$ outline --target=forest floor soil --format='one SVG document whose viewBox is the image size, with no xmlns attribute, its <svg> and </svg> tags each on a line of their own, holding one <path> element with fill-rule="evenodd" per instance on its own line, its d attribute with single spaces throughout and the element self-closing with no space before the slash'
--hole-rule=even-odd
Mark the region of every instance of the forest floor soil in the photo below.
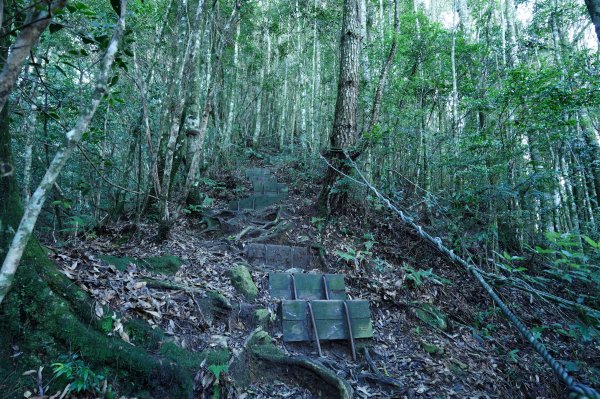
<svg viewBox="0 0 600 399">
<path fill-rule="evenodd" d="M 289 166 L 269 166 L 278 180 L 290 186 L 284 209 L 274 205 L 261 211 L 227 212 L 227 202 L 236 198 L 228 191 L 213 192 L 215 201 L 210 211 L 185 214 L 173 223 L 170 239 L 156 243 L 157 224 L 144 224 L 124 242 L 125 225 L 113 225 L 86 239 L 72 239 L 68 246 L 50 247 L 62 273 L 89 294 L 98 304 L 119 311 L 125 318 L 142 319 L 153 328 L 163 330 L 170 342 L 191 352 L 222 351 L 230 357 L 219 378 L 208 378 L 206 367 L 198 368 L 196 391 L 208 396 L 218 388 L 222 395 L 244 398 L 311 398 L 319 395 L 315 382 L 287 377 L 285 366 L 266 381 L 255 374 L 239 373 L 241 359 L 247 350 L 248 339 L 260 324 L 272 338 L 274 344 L 284 355 L 312 357 L 350 384 L 357 398 L 488 398 L 557 398 L 566 396 L 565 390 L 542 360 L 511 326 L 482 290 L 462 268 L 447 261 L 389 214 L 356 204 L 343 215 L 327 221 L 316 217 L 313 205 L 319 187 L 312 180 L 290 176 Z M 277 314 L 277 302 L 268 292 L 268 267 L 250 267 L 250 273 L 259 290 L 256 299 L 249 300 L 234 289 L 227 272 L 239 264 L 247 264 L 242 249 L 250 241 L 312 247 L 315 255 L 314 271 L 344 274 L 350 299 L 369 299 L 375 336 L 360 344 L 369 350 L 369 361 L 360 350 L 357 362 L 352 359 L 347 341 L 323 343 L 324 358 L 319 358 L 312 343 L 284 344 Z M 598 378 L 600 344 L 595 342 L 584 344 L 542 329 L 542 338 L 558 359 L 568 359 L 575 377 L 592 385 Z M 568 322 L 567 311 L 555 305 L 507 288 L 500 288 L 500 294 L 528 325 L 533 327 Z M 180 265 L 167 274 L 130 262 L 117 268 L 106 260 L 108 256 L 132 259 L 166 256 L 182 260 Z M 249 183 L 241 173 L 223 179 L 249 192 Z M 431 323 L 419 309 L 434 309 L 445 321 L 441 324 Z M 255 228 L 244 232 L 248 220 Z M 236 199 L 244 196 L 243 190 L 237 190 Z M 256 314 L 270 315 L 257 320 Z M 126 337 L 135 345 L 135 337 Z"/>
</svg>

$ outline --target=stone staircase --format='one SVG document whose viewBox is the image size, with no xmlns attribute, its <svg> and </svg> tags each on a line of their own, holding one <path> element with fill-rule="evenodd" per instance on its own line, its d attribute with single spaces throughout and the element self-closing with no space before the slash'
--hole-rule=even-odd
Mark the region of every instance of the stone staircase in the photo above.
<svg viewBox="0 0 600 399">
<path fill-rule="evenodd" d="M 244 249 L 244 256 L 250 265 L 269 271 L 269 287 L 271 296 L 279 302 L 279 316 L 284 342 L 295 342 L 314 341 L 320 357 L 322 353 L 320 341 L 327 340 L 349 340 L 353 356 L 356 360 L 355 339 L 373 337 L 373 331 L 368 300 L 351 300 L 347 298 L 343 275 L 311 273 L 305 271 L 314 269 L 316 261 L 308 247 L 254 243 L 248 243 Z M 273 174 L 267 168 L 251 168 L 246 171 L 246 177 L 251 181 L 253 192 L 249 197 L 231 202 L 228 209 L 239 212 L 256 211 L 277 204 L 285 206 L 284 202 L 287 198 L 288 189 L 286 185 L 278 182 Z"/>
</svg>

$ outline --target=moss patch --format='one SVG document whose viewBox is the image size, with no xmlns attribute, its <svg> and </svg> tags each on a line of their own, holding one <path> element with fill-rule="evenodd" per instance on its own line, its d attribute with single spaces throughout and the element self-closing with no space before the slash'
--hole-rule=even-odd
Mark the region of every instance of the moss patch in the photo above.
<svg viewBox="0 0 600 399">
<path fill-rule="evenodd" d="M 160 353 L 167 358 L 175 362 L 180 366 L 188 370 L 197 370 L 204 360 L 206 360 L 205 366 L 216 365 L 221 365 L 228 364 L 230 356 L 229 350 L 224 348 L 219 348 L 209 349 L 199 353 L 196 353 L 187 351 L 171 341 L 163 343 L 160 349 Z"/>
<path fill-rule="evenodd" d="M 258 309 L 254 311 L 253 316 L 255 320 L 259 326 L 265 327 L 275 320 L 275 315 L 273 314 L 267 309 L 261 308 L 263 309 Z"/>
<path fill-rule="evenodd" d="M 221 312 L 233 309 L 231 301 L 222 294 L 216 291 L 209 291 L 207 295 L 211 301 L 213 306 L 213 310 Z"/>
<path fill-rule="evenodd" d="M 120 257 L 109 255 L 100 255 L 99 258 L 107 264 L 115 266 L 118 270 L 123 271 L 127 270 L 128 266 L 131 264 L 136 265 L 137 267 L 146 269 L 157 274 L 175 274 L 180 268 L 183 262 L 179 257 L 172 255 L 165 255 L 153 257 L 138 258 L 128 257 Z"/>
<path fill-rule="evenodd" d="M 229 270 L 229 275 L 231 279 L 233 286 L 243 295 L 249 300 L 254 300 L 258 294 L 258 289 L 252 279 L 252 277 L 248 269 L 245 265 L 240 264 Z"/>
</svg>

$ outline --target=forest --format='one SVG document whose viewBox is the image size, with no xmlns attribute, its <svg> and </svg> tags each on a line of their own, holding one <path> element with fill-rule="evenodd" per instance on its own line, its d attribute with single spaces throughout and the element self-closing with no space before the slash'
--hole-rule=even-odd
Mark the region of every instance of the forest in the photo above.
<svg viewBox="0 0 600 399">
<path fill-rule="evenodd" d="M 557 398 L 600 399 L 600 0 L 0 0 L 0 399 L 129 398 Z"/>
</svg>

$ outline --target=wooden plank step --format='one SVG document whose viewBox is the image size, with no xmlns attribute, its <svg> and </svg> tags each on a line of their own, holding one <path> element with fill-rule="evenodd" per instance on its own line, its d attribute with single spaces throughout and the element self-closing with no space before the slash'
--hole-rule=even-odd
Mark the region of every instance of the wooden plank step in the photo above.
<svg viewBox="0 0 600 399">
<path fill-rule="evenodd" d="M 345 300 L 347 297 L 344 276 L 337 274 L 296 273 L 269 273 L 269 285 L 270 295 L 275 298 L 290 300 L 296 299 L 307 300 L 322 300 L 327 299 L 325 291 L 325 282 L 327 287 L 327 291 L 329 299 L 336 300 Z M 296 295 L 294 297 L 294 285 Z"/>
<path fill-rule="evenodd" d="M 246 246 L 244 250 L 245 256 L 251 263 L 268 265 L 272 266 L 276 266 L 281 269 L 284 268 L 306 268 L 310 267 L 313 261 L 312 255 L 307 247 L 300 247 L 280 245 L 251 243 Z"/>
<path fill-rule="evenodd" d="M 344 301 L 348 307 L 353 338 L 372 338 L 373 330 L 370 313 L 369 302 L 365 300 L 315 300 L 310 302 L 312 307 L 319 340 L 337 340 L 350 339 L 350 335 L 344 308 Z M 308 301 L 298 300 L 282 300 L 281 307 L 283 338 L 284 342 L 297 342 L 314 340 L 308 306 Z"/>
</svg>

